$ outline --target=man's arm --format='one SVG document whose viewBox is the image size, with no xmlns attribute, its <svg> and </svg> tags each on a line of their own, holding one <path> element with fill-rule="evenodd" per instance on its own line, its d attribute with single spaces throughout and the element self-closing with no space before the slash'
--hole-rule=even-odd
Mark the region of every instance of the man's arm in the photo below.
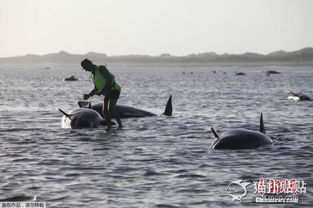
<svg viewBox="0 0 313 208">
<path fill-rule="evenodd" d="M 85 100 L 91 97 L 97 93 L 97 89 L 95 86 L 94 88 L 91 92 L 90 90 L 90 93 L 86 94 L 83 95 L 83 97 Z"/>
</svg>

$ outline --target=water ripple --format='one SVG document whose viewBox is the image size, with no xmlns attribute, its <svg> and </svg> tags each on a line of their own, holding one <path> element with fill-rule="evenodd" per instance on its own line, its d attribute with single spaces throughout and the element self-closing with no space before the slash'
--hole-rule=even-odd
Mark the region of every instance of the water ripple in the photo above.
<svg viewBox="0 0 313 208">
<path fill-rule="evenodd" d="M 253 181 L 261 178 L 297 178 L 311 184 L 313 167 L 311 160 L 313 153 L 312 145 L 313 121 L 312 102 L 291 102 L 287 100 L 287 94 L 291 87 L 296 91 L 304 90 L 308 95 L 313 95 L 312 68 L 281 68 L 282 74 L 275 76 L 265 76 L 262 72 L 263 68 L 241 68 L 237 67 L 221 68 L 181 68 L 177 67 L 135 68 L 112 68 L 123 88 L 119 103 L 148 110 L 160 116 L 128 119 L 123 120 L 124 128 L 109 133 L 102 129 L 73 130 L 61 128 L 61 116 L 57 110 L 59 108 L 69 111 L 77 107 L 77 100 L 92 87 L 88 80 L 74 83 L 61 82 L 69 74 L 76 74 L 87 79 L 86 74 L 71 66 L 57 66 L 43 75 L 39 68 L 32 69 L 30 73 L 25 74 L 25 69 L 4 69 L 0 77 L 0 94 L 5 94 L 0 109 L 1 116 L 0 123 L 0 169 L 2 178 L 0 188 L 1 201 L 28 201 L 37 196 L 38 200 L 46 201 L 48 207 L 133 207 L 256 207 L 251 201 L 252 192 L 241 204 L 235 204 L 225 190 L 229 183 L 238 179 Z M 259 116 L 262 111 L 264 116 L 265 128 L 274 141 L 274 145 L 248 150 L 210 150 L 214 138 L 209 128 L 215 127 L 219 133 L 232 129 L 243 128 L 254 130 L 259 130 Z M 162 116 L 167 98 L 171 93 L 173 97 L 174 117 Z M 308 188 L 308 193 L 301 198 L 300 206 L 310 207 L 313 202 L 312 192 Z M 247 76 L 239 77 L 234 75 L 234 71 L 244 71 Z M 102 98 L 96 97 L 90 98 L 93 103 L 101 102 Z M 264 204 L 257 207 L 269 207 Z M 21 78 L 20 73 L 26 75 Z"/>
</svg>

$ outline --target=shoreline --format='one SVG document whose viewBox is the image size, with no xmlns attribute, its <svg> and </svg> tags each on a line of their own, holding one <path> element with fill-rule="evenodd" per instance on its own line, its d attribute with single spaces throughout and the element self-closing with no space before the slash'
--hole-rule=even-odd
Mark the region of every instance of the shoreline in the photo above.
<svg viewBox="0 0 313 208">
<path fill-rule="evenodd" d="M 228 62 L 223 62 L 201 63 L 192 62 L 188 63 L 183 63 L 179 62 L 171 63 L 162 62 L 158 63 L 152 63 L 130 62 L 112 62 L 108 61 L 103 63 L 98 62 L 98 64 L 105 64 L 110 67 L 184 67 L 182 68 L 191 67 L 209 67 L 207 68 L 215 67 L 219 68 L 220 67 L 259 67 L 313 67 L 313 61 L 296 63 L 292 62 L 261 62 L 263 63 L 257 62 L 246 63 L 242 62 L 241 63 L 235 62 L 230 63 Z M 10 62 L 6 62 L 0 63 L 0 69 L 4 67 L 19 67 L 32 66 L 43 67 L 49 70 L 50 67 L 55 66 L 80 66 L 80 61 L 76 62 L 22 62 L 14 63 Z"/>
</svg>

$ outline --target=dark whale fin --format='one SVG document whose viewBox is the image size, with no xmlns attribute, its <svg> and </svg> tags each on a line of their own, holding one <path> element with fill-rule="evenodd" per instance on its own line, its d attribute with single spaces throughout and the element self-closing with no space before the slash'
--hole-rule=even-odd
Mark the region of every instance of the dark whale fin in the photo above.
<svg viewBox="0 0 313 208">
<path fill-rule="evenodd" d="M 58 109 L 60 112 L 71 120 L 71 115 L 64 112 L 63 110 L 59 109 Z"/>
<path fill-rule="evenodd" d="M 91 109 L 91 102 L 89 101 L 78 101 L 78 106 L 81 108 L 87 108 Z"/>
<path fill-rule="evenodd" d="M 260 132 L 264 133 L 265 135 L 266 133 L 263 120 L 263 114 L 261 111 L 260 122 Z"/>
<path fill-rule="evenodd" d="M 214 128 L 211 128 L 211 130 L 214 135 L 216 139 L 219 139 L 219 136 Z"/>
<path fill-rule="evenodd" d="M 299 96 L 297 94 L 290 90 L 289 89 L 289 94 L 292 94 L 294 96 Z"/>
<path fill-rule="evenodd" d="M 172 110 L 173 112 L 172 103 L 172 95 L 171 95 L 168 100 L 165 110 L 163 114 L 167 116 L 172 116 Z"/>
</svg>

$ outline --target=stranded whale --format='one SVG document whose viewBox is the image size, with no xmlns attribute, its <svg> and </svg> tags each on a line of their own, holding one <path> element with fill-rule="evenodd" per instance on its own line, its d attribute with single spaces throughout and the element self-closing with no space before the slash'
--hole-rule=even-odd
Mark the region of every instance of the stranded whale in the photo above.
<svg viewBox="0 0 313 208">
<path fill-rule="evenodd" d="M 99 113 L 94 110 L 86 108 L 80 108 L 72 111 L 68 114 L 63 111 L 64 110 L 59 109 L 60 112 L 64 115 L 62 118 L 62 127 L 65 128 L 96 128 L 101 125 L 105 125 L 106 123 Z"/>
<path fill-rule="evenodd" d="M 71 75 L 71 76 L 64 79 L 64 81 L 79 81 L 79 79 L 74 76 L 76 75 Z"/>
<path fill-rule="evenodd" d="M 128 118 L 145 117 L 156 116 L 156 114 L 143 110 L 132 107 L 120 105 L 117 105 L 116 108 L 117 112 L 120 114 L 120 118 Z M 79 101 L 78 104 L 80 108 L 87 108 L 92 109 L 96 111 L 102 116 L 104 117 L 103 114 L 102 110 L 103 106 L 103 103 L 100 103 L 93 105 L 92 106 L 90 101 Z M 171 116 L 172 114 L 173 109 L 172 106 L 172 96 L 170 96 L 166 105 L 166 106 L 165 110 L 163 114 L 167 116 Z"/>
<path fill-rule="evenodd" d="M 274 70 L 269 70 L 265 72 L 267 76 L 271 75 L 272 74 L 280 74 L 282 73 Z"/>
<path fill-rule="evenodd" d="M 270 137 L 266 135 L 263 120 L 263 116 L 261 112 L 260 123 L 260 132 L 243 129 L 232 130 L 225 132 L 220 136 L 217 133 L 214 128 L 211 128 L 211 130 L 214 135 L 216 139 L 210 148 L 215 149 L 240 149 L 251 148 L 256 147 L 262 145 L 272 144 L 273 142 Z"/>
<path fill-rule="evenodd" d="M 312 101 L 312 99 L 306 95 L 301 93 L 295 93 L 291 91 L 290 90 L 288 98 L 289 100 L 300 101 Z"/>
</svg>

